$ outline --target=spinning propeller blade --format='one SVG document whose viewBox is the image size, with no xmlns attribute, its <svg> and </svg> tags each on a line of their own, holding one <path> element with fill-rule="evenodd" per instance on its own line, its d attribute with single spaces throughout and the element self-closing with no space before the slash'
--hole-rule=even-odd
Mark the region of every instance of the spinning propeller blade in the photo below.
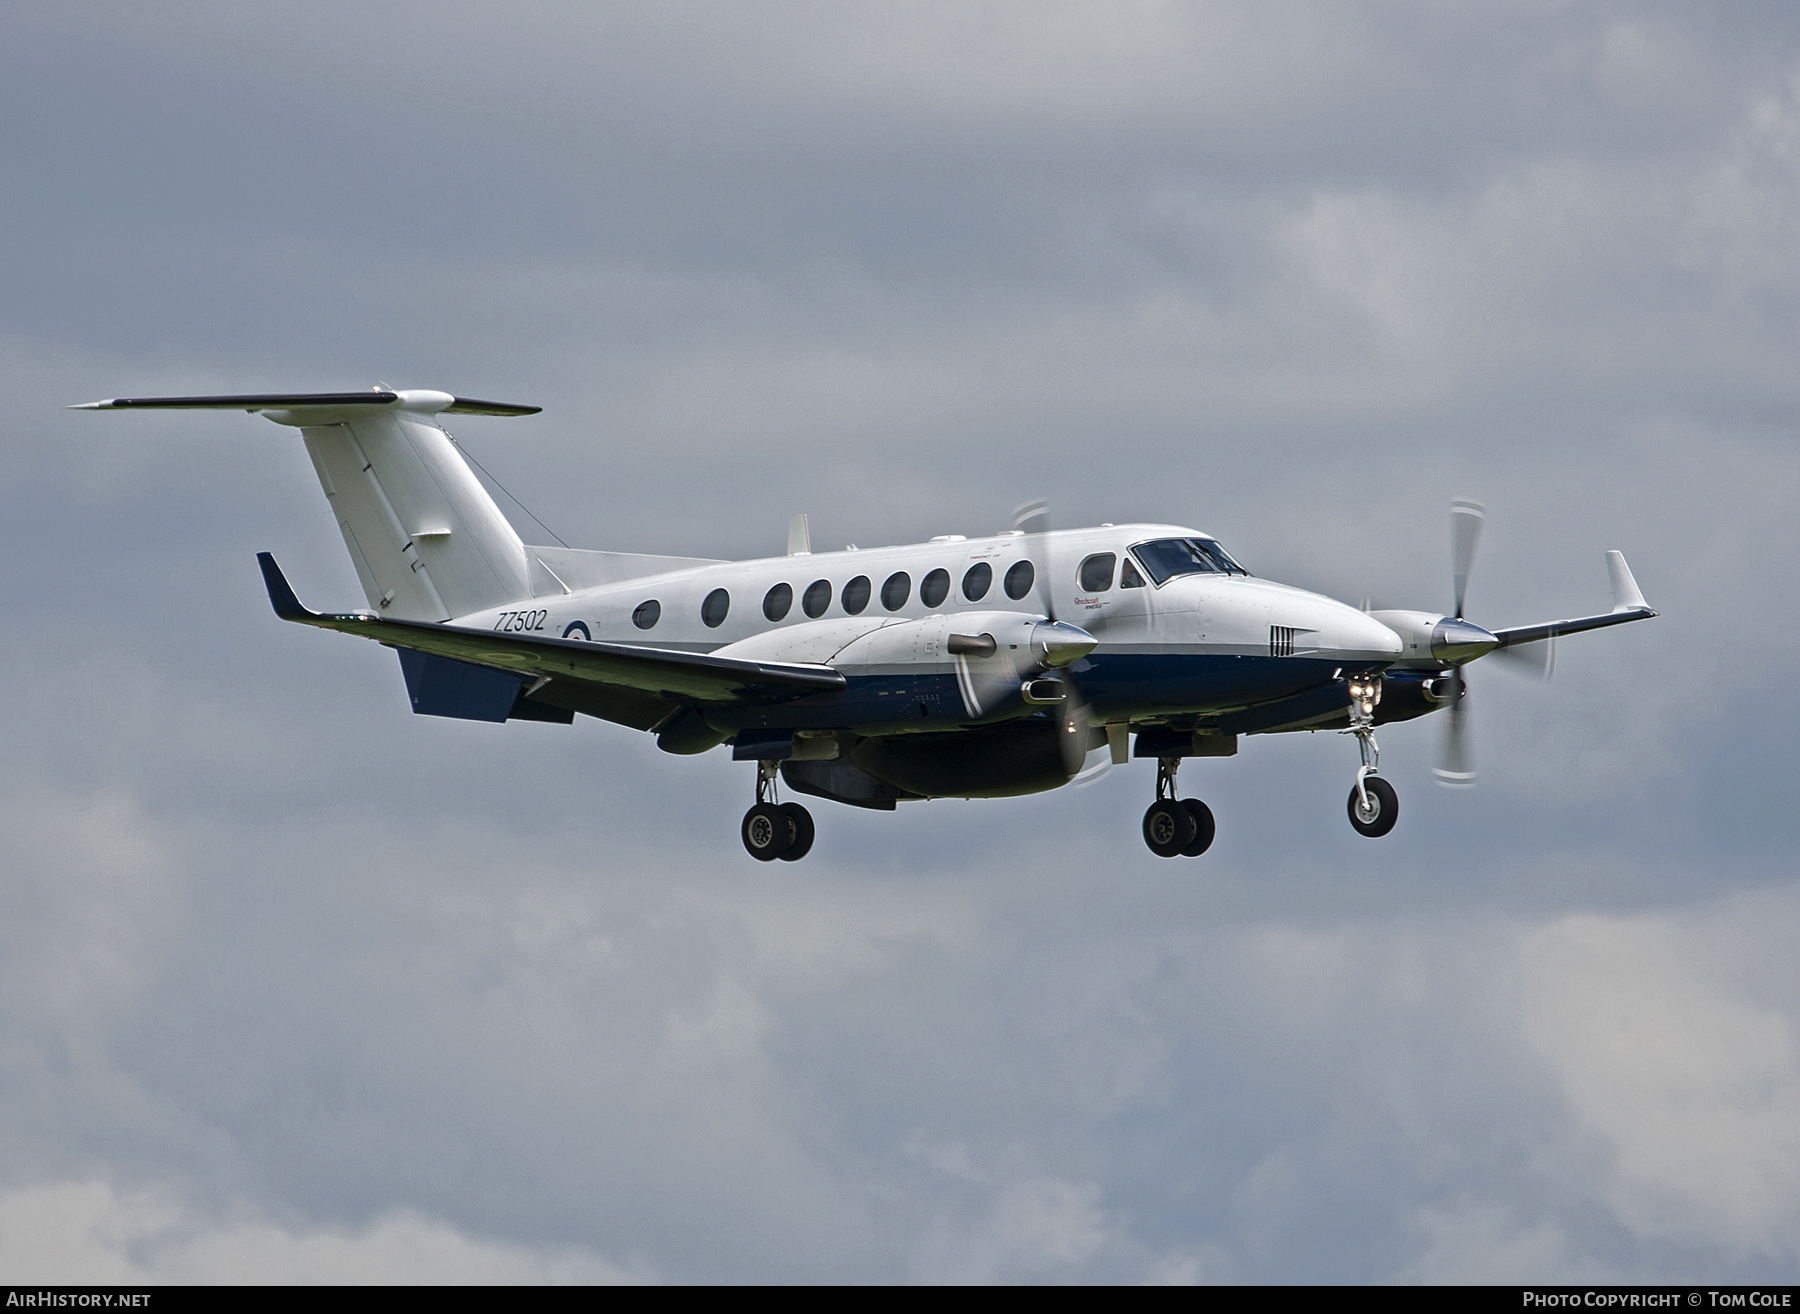
<svg viewBox="0 0 1800 1314">
<path fill-rule="evenodd" d="M 1065 772 L 1071 779 L 1081 773 L 1088 753 L 1089 725 L 1086 706 L 1070 664 L 1092 647 L 1092 638 L 1082 629 L 1059 622 L 1050 581 L 1051 571 L 1048 534 L 1050 527 L 1049 502 L 1040 499 L 1022 504 L 1014 510 L 1013 526 L 1023 534 L 1026 555 L 1033 565 L 1034 590 L 1048 624 L 1041 640 L 1047 665 L 1058 666 L 1065 694 L 1049 713 L 1058 728 L 1058 742 Z M 1060 647 L 1075 654 L 1058 661 Z"/>
<path fill-rule="evenodd" d="M 1465 499 L 1453 500 L 1451 514 L 1451 538 L 1453 563 L 1454 615 L 1456 619 L 1463 619 L 1466 588 L 1472 562 L 1485 517 L 1485 507 L 1480 503 Z"/>
<path fill-rule="evenodd" d="M 1520 674 L 1547 681 L 1552 678 L 1555 663 L 1556 639 L 1553 635 L 1544 640 L 1499 648 L 1489 655 L 1500 664 Z"/>
<path fill-rule="evenodd" d="M 1461 661 L 1452 666 L 1449 717 L 1439 763 L 1433 772 L 1440 784 L 1450 787 L 1471 787 L 1475 779 L 1464 698 L 1468 691 Z M 1463 620 L 1468 579 L 1485 518 L 1485 507 L 1480 503 L 1465 498 L 1452 501 L 1450 522 L 1453 577 L 1454 617 Z"/>
<path fill-rule="evenodd" d="M 1448 722 L 1439 764 L 1433 771 L 1439 783 L 1448 787 L 1465 788 L 1474 785 L 1475 775 L 1467 729 L 1467 720 L 1463 700 L 1466 690 L 1462 668 L 1458 666 L 1452 672 L 1451 702 L 1447 710 Z"/>
</svg>

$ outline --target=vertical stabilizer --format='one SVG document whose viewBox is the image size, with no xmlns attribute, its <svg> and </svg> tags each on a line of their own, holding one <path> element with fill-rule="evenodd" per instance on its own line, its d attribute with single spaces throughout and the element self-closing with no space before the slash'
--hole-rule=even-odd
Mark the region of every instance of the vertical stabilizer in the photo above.
<svg viewBox="0 0 1800 1314">
<path fill-rule="evenodd" d="M 440 621 L 531 597 L 530 569 L 521 540 L 444 432 L 427 413 L 391 412 L 348 416 L 339 424 L 302 426 L 306 444 L 372 607 L 393 618 Z"/>
<path fill-rule="evenodd" d="M 805 513 L 796 513 L 791 516 L 789 524 L 787 555 L 792 556 L 811 554 L 808 518 Z"/>
</svg>

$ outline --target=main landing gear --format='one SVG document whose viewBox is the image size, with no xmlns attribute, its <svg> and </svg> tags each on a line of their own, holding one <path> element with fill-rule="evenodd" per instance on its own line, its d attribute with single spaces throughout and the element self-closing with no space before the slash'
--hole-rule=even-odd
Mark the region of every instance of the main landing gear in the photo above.
<svg viewBox="0 0 1800 1314">
<path fill-rule="evenodd" d="M 785 860 L 798 861 L 810 851 L 815 838 L 815 826 L 809 811 L 797 803 L 778 804 L 772 800 L 773 788 L 778 777 L 779 765 L 777 761 L 760 762 L 756 790 L 757 803 L 745 813 L 741 827 L 741 836 L 745 847 L 751 856 L 761 861 Z"/>
<path fill-rule="evenodd" d="M 1398 818 L 1398 795 L 1390 784 L 1376 775 L 1379 753 L 1374 736 L 1373 708 L 1380 700 L 1381 689 L 1378 677 L 1351 680 L 1350 728 L 1343 732 L 1356 736 L 1362 762 L 1357 772 L 1355 784 L 1348 797 L 1347 808 L 1350 823 L 1359 834 L 1373 838 L 1384 836 L 1393 830 Z"/>
<path fill-rule="evenodd" d="M 1180 799 L 1176 797 L 1176 774 L 1182 761 L 1179 757 L 1158 758 L 1157 799 L 1144 814 L 1143 833 L 1147 846 L 1159 857 L 1171 858 L 1179 856 L 1196 857 L 1206 852 L 1215 838 L 1216 828 L 1214 816 L 1205 803 L 1197 799 Z"/>
</svg>

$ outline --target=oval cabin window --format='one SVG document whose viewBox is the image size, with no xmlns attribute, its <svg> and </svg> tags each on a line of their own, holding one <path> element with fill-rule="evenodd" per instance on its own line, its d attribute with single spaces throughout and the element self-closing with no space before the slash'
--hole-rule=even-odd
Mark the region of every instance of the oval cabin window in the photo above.
<svg viewBox="0 0 1800 1314">
<path fill-rule="evenodd" d="M 845 584 L 841 599 L 844 610 L 849 614 L 854 615 L 860 614 L 868 605 L 873 590 L 869 577 L 859 575 Z"/>
<path fill-rule="evenodd" d="M 770 622 L 777 622 L 785 618 L 791 609 L 793 601 L 793 588 L 784 582 L 775 585 L 769 589 L 763 602 L 763 613 Z"/>
<path fill-rule="evenodd" d="M 633 611 L 632 620 L 635 626 L 642 630 L 647 630 L 655 626 L 660 618 L 661 610 L 660 602 L 653 599 L 642 603 Z"/>
<path fill-rule="evenodd" d="M 993 574 L 992 567 L 986 562 L 978 562 L 966 572 L 962 582 L 962 594 L 968 601 L 976 601 L 984 598 L 991 586 Z"/>
<path fill-rule="evenodd" d="M 905 572 L 896 572 L 883 583 L 880 597 L 884 608 L 890 612 L 900 610 L 910 598 L 911 584 L 910 576 Z"/>
<path fill-rule="evenodd" d="M 1030 561 L 1021 560 L 1010 567 L 1004 577 L 1004 588 L 1007 596 L 1015 601 L 1023 599 L 1032 588 L 1035 577 L 1034 567 Z"/>
<path fill-rule="evenodd" d="M 947 596 L 950 584 L 950 577 L 946 570 L 939 568 L 928 573 L 921 582 L 920 591 L 921 602 L 928 608 L 935 608 L 941 604 Z"/>
<path fill-rule="evenodd" d="M 822 615 L 829 606 L 832 594 L 832 587 L 829 581 L 821 579 L 810 584 L 803 595 L 802 602 L 804 612 L 810 618 L 816 618 Z"/>
<path fill-rule="evenodd" d="M 701 619 L 708 628 L 716 628 L 722 624 L 726 618 L 729 610 L 730 600 L 728 593 L 724 588 L 714 590 L 707 595 L 701 607 Z"/>
</svg>

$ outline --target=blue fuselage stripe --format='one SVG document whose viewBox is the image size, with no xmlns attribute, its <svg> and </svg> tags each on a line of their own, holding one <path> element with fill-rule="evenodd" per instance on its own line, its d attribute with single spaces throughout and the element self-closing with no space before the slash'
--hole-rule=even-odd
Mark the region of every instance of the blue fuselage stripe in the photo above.
<svg viewBox="0 0 1800 1314">
<path fill-rule="evenodd" d="M 1095 720 L 1151 715 L 1225 713 L 1285 700 L 1333 686 L 1341 663 L 1297 657 L 1278 658 L 1236 655 L 1096 653 L 1073 667 L 1081 695 Z M 855 728 L 864 733 L 879 733 L 886 728 L 926 730 L 970 723 L 954 671 L 849 675 L 845 689 L 766 706 L 709 713 L 709 719 L 722 727 Z M 992 707 L 982 720 L 1005 720 L 1035 711 L 1015 694 Z"/>
</svg>

